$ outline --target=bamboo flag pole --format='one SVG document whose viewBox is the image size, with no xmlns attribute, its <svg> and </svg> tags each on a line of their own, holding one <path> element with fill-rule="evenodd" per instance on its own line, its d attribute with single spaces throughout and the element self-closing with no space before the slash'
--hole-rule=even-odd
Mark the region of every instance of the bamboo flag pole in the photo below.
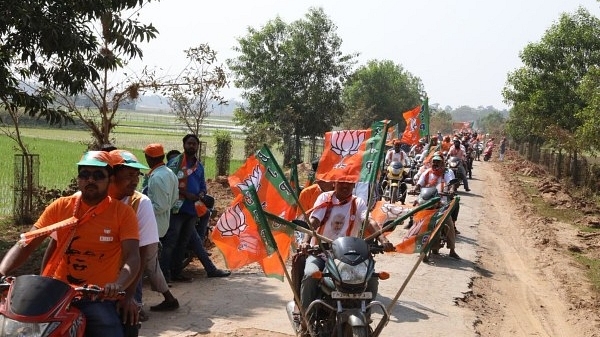
<svg viewBox="0 0 600 337">
<path fill-rule="evenodd" d="M 452 211 L 456 205 L 456 199 L 453 199 L 445 211 L 443 216 L 439 219 L 428 240 L 420 254 L 419 258 L 409 274 L 403 283 L 401 287 L 394 298 L 390 304 L 387 308 L 389 312 L 393 307 L 401 294 L 412 277 L 414 273 L 428 252 L 430 243 L 437 233 Z"/>
<path fill-rule="evenodd" d="M 260 235 L 269 255 L 276 253 L 283 270 L 284 274 L 293 293 L 294 299 L 296 303 L 301 304 L 300 297 L 293 285 L 292 281 L 277 245 L 277 243 L 273 236 L 269 226 L 263 209 L 255 188 L 252 184 L 247 191 L 250 201 L 246 197 L 244 203 L 245 201 L 246 206 L 251 212 L 260 229 Z M 310 336 L 315 336 L 312 331 L 305 312 L 302 305 L 298 305 L 302 319 L 309 330 Z"/>
</svg>

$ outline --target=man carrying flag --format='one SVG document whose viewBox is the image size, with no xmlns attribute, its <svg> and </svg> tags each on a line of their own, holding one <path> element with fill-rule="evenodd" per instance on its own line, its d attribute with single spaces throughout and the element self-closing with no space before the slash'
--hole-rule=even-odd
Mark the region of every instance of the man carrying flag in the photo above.
<svg viewBox="0 0 600 337">
<path fill-rule="evenodd" d="M 331 172 L 334 179 L 334 190 L 322 193 L 314 204 L 309 220 L 309 225 L 319 233 L 332 240 L 344 236 L 358 236 L 361 232 L 361 223 L 365 221 L 367 214 L 367 204 L 363 199 L 352 194 L 356 182 L 346 179 L 353 168 L 348 166 Z M 301 288 L 301 305 L 306 309 L 309 304 L 317 298 L 319 281 L 310 277 L 314 272 L 323 270 L 325 266 L 325 260 L 321 257 L 307 256 Z M 393 246 L 382 233 L 378 238 L 386 251 L 393 251 Z M 376 295 L 378 286 L 378 279 L 372 277 L 366 289 Z M 311 235 L 305 235 L 301 249 L 307 247 L 311 239 Z M 376 233 L 375 223 L 367 220 L 367 228 Z M 316 240 L 312 239 L 314 244 Z"/>
</svg>

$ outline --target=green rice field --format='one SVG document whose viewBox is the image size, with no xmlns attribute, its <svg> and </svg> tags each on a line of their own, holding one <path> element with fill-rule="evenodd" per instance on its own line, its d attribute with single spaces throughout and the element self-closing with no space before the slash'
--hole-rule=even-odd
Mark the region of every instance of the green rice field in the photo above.
<svg viewBox="0 0 600 337">
<path fill-rule="evenodd" d="M 48 188 L 65 189 L 76 174 L 76 163 L 87 148 L 87 144 L 92 140 L 89 132 L 82 130 L 59 129 L 43 127 L 45 128 L 20 128 L 24 142 L 28 147 L 30 153 L 39 155 L 39 185 Z M 162 143 L 166 151 L 173 149 L 182 150 L 182 138 L 186 132 L 170 132 L 158 127 L 158 128 L 136 125 L 132 122 L 130 126 L 118 126 L 112 135 L 115 139 L 114 144 L 119 148 L 129 150 L 137 156 L 140 161 L 144 162 L 143 149 L 147 144 L 157 142 Z M 12 211 L 13 196 L 15 155 L 19 153 L 15 142 L 6 135 L 0 135 L 0 149 L 4 160 L 0 162 L 0 216 L 10 215 Z M 214 178 L 215 174 L 214 150 L 215 144 L 214 137 L 201 137 L 201 141 L 206 142 L 206 156 L 203 157 L 207 179 Z M 232 137 L 233 141 L 232 151 L 233 155 L 230 172 L 234 171 L 244 162 L 243 145 L 243 139 Z"/>
</svg>

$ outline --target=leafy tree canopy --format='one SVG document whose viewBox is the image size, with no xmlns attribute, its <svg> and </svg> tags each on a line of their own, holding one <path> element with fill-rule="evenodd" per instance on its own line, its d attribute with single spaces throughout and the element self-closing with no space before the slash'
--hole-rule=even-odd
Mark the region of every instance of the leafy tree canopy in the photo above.
<svg viewBox="0 0 600 337">
<path fill-rule="evenodd" d="M 130 58 L 142 56 L 142 52 L 134 42 L 148 40 L 155 37 L 156 29 L 151 25 L 143 25 L 129 18 L 122 18 L 117 14 L 121 11 L 135 9 L 153 0 L 118 0 L 106 1 L 72 0 L 55 1 L 43 0 L 2 0 L 0 4 L 0 60 L 0 98 L 5 107 L 22 108 L 30 115 L 40 114 L 50 122 L 59 122 L 65 115 L 48 107 L 53 98 L 44 88 L 54 88 L 70 94 L 75 94 L 84 90 L 88 81 L 97 81 L 100 77 L 98 69 L 115 69 L 122 65 L 122 59 L 115 55 L 120 52 Z M 38 82 L 36 91 L 24 90 L 21 84 L 25 81 Z M 98 38 L 104 36 L 114 49 L 102 48 Z M 102 32 L 96 32 L 95 22 L 100 24 Z"/>
<path fill-rule="evenodd" d="M 420 104 L 424 96 L 423 86 L 421 80 L 390 60 L 371 60 L 365 65 L 360 67 L 353 73 L 345 84 L 343 92 L 343 100 L 346 105 L 351 117 L 346 122 L 345 126 L 349 128 L 365 128 L 370 126 L 372 122 L 387 119 L 393 124 L 398 123 L 400 129 L 404 129 L 405 125 L 402 113 Z M 357 115 L 362 117 L 357 119 Z"/>
<path fill-rule="evenodd" d="M 579 8 L 574 14 L 562 14 L 559 21 L 548 29 L 540 41 L 527 45 L 520 55 L 524 66 L 509 74 L 503 93 L 505 102 L 513 106 L 508 124 L 510 135 L 516 139 L 544 139 L 559 147 L 573 149 L 577 147 L 586 146 L 586 142 L 566 140 L 564 134 L 570 139 L 582 125 L 583 121 L 581 112 L 586 108 L 587 104 L 585 100 L 578 92 L 584 78 L 592 67 L 600 65 L 600 21 L 583 8 Z"/>
<path fill-rule="evenodd" d="M 298 156 L 299 145 L 301 137 L 314 137 L 321 136 L 341 122 L 344 109 L 340 98 L 342 83 L 351 69 L 355 55 L 344 55 L 340 50 L 342 41 L 336 32 L 337 28 L 324 12 L 322 8 L 311 8 L 304 18 L 288 24 L 284 22 L 278 17 L 269 21 L 260 29 L 250 27 L 246 36 L 238 39 L 239 45 L 234 48 L 240 55 L 236 58 L 227 60 L 229 67 L 232 71 L 235 85 L 243 90 L 242 97 L 248 102 L 248 106 L 236 113 L 237 120 L 245 126 L 245 133 L 251 134 L 254 127 L 272 125 L 272 130 L 283 143 L 294 143 L 295 154 L 284 148 L 284 162 L 288 162 L 292 155 Z"/>
</svg>

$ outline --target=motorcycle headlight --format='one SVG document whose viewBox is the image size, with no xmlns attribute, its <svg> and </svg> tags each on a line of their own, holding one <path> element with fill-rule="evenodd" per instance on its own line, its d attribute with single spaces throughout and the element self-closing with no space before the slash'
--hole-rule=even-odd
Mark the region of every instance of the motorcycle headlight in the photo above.
<svg viewBox="0 0 600 337">
<path fill-rule="evenodd" d="M 23 322 L 17 321 L 4 316 L 0 315 L 0 337 L 44 337 L 49 335 L 60 324 L 57 322 L 45 322 L 41 323 Z"/>
<path fill-rule="evenodd" d="M 337 261 L 337 268 L 342 282 L 349 284 L 359 284 L 364 283 L 367 275 L 368 270 L 368 266 L 367 261 L 365 261 L 357 265 L 353 266 L 340 261 Z"/>
<path fill-rule="evenodd" d="M 457 167 L 458 162 L 450 162 L 450 167 L 454 168 Z"/>
</svg>

